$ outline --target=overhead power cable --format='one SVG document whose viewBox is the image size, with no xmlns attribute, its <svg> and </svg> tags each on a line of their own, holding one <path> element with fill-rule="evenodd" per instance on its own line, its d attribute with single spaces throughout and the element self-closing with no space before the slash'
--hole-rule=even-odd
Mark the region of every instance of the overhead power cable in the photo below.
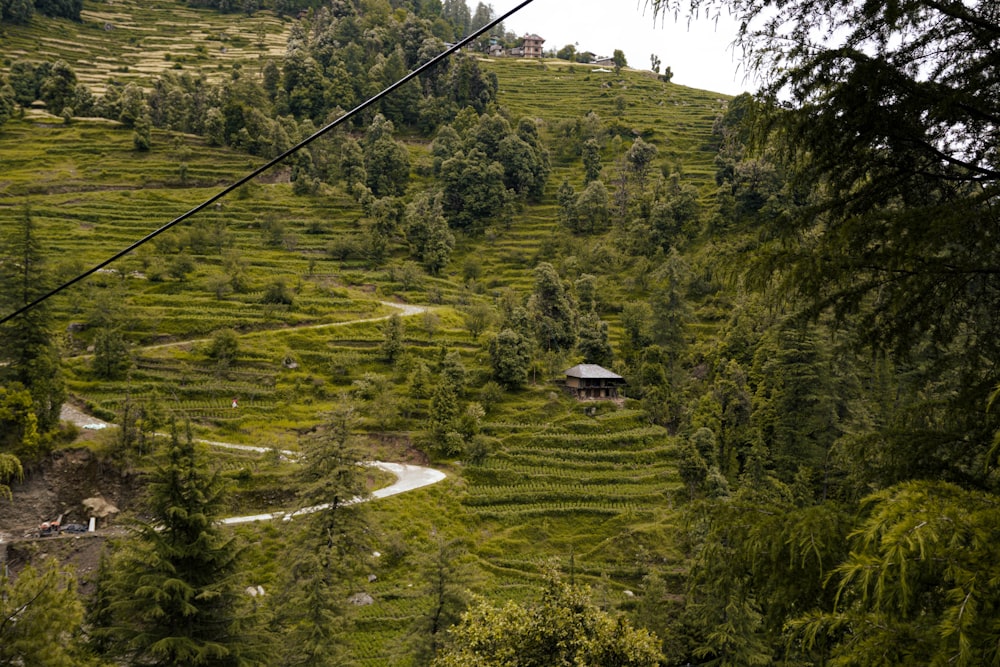
<svg viewBox="0 0 1000 667">
<path fill-rule="evenodd" d="M 453 53 L 487 32 L 531 3 L 534 0 L 524 0 L 513 8 L 474 31 L 444 51 L 376 94 L 366 100 L 290 148 L 242 177 L 206 200 L 93 267 L 39 297 L 0 319 L 0 325 L 33 308 L 55 295 L 99 271 L 108 265 L 206 208 L 234 190 L 275 166 L 288 157 L 372 105 L 426 71 L 436 66 Z"/>
</svg>

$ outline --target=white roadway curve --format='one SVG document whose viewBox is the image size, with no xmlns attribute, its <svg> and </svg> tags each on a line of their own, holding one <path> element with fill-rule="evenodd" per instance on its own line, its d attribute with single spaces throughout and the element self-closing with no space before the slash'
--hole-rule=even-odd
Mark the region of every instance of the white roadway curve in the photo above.
<svg viewBox="0 0 1000 667">
<path fill-rule="evenodd" d="M 411 464 L 377 461 L 371 461 L 358 464 L 378 468 L 395 476 L 396 480 L 392 485 L 372 491 L 366 498 L 354 498 L 350 503 L 388 497 L 434 484 L 446 478 L 445 473 L 432 468 Z M 312 513 L 329 508 L 329 503 L 300 509 L 290 512 L 279 512 L 224 518 L 219 523 L 230 525 L 283 518 L 289 520 L 296 516 Z M 103 429 L 114 425 L 82 412 L 70 404 L 64 404 L 61 413 L 62 420 L 71 422 L 82 428 L 93 429 Z M 263 447 L 199 439 L 194 440 L 214 447 L 232 449 L 263 454 L 274 450 Z M 281 455 L 290 460 L 298 460 L 299 454 L 290 450 L 277 450 Z"/>
<path fill-rule="evenodd" d="M 388 497 L 434 484 L 446 478 L 445 473 L 432 468 L 410 464 L 376 461 L 371 461 L 359 464 L 378 468 L 395 476 L 397 481 L 389 486 L 375 490 L 365 498 L 357 498 L 347 502 L 355 502 Z M 298 509 L 293 512 L 279 512 L 224 518 L 219 522 L 229 525 L 271 520 L 278 518 L 289 520 L 296 516 L 319 511 L 329 508 L 329 503 L 316 506 Z M 64 404 L 61 413 L 62 420 L 71 422 L 82 428 L 95 430 L 109 427 L 113 425 L 87 414 L 68 404 Z M 215 447 L 233 449 L 258 453 L 268 453 L 272 449 L 256 446 L 197 439 L 195 440 Z M 418 314 L 428 310 L 422 306 L 381 302 L 385 305 L 400 309 L 403 316 Z M 332 324 L 309 325 L 301 328 L 317 328 L 385 320 L 391 316 L 380 317 Z M 280 454 L 291 460 L 297 459 L 299 453 L 287 450 L 279 450 Z M 179 344 L 174 343 L 152 347 L 163 347 Z"/>
</svg>

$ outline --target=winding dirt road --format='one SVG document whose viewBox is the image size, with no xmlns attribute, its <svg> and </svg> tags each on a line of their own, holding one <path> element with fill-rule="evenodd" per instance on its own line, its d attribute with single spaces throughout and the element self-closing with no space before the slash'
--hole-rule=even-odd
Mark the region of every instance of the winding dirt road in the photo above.
<svg viewBox="0 0 1000 667">
<path fill-rule="evenodd" d="M 366 498 L 358 498 L 350 502 L 359 502 L 388 497 L 434 484 L 446 478 L 445 473 L 429 467 L 393 462 L 371 461 L 358 464 L 378 468 L 393 475 L 398 479 L 392 484 L 374 491 Z M 328 509 L 329 503 L 300 509 L 293 512 L 279 512 L 223 518 L 220 523 L 230 525 L 271 520 L 279 518 L 290 521 L 293 517 Z M 113 425 L 83 412 L 74 406 L 64 403 L 60 416 L 62 420 L 73 423 L 81 428 L 97 430 L 112 427 Z M 273 450 L 262 447 L 200 439 L 194 440 L 213 447 L 233 449 L 265 454 Z M 288 450 L 278 450 L 281 454 L 291 460 L 298 460 L 298 453 Z"/>
<path fill-rule="evenodd" d="M 363 323 L 373 323 L 388 320 L 392 314 L 377 317 L 365 318 L 330 323 L 310 324 L 270 330 L 259 332 L 272 334 L 305 330 L 340 327 Z M 379 300 L 379 304 L 399 310 L 402 317 L 424 313 L 430 309 L 426 306 L 411 304 L 402 304 Z M 141 347 L 144 350 L 155 350 L 209 342 L 209 338 L 201 339 L 188 339 Z M 248 332 L 248 335 L 256 332 Z M 86 357 L 91 355 L 82 355 Z"/>
<path fill-rule="evenodd" d="M 398 479 L 392 485 L 373 491 L 368 498 L 359 498 L 352 502 L 383 498 L 431 485 L 445 479 L 445 473 L 432 468 L 410 464 L 376 461 L 370 461 L 359 464 L 375 467 L 394 475 Z M 224 518 L 221 523 L 229 525 L 278 519 L 290 520 L 296 516 L 323 510 L 330 506 L 325 504 L 301 509 L 291 512 L 280 512 Z M 72 405 L 64 404 L 60 416 L 62 420 L 70 422 L 83 429 L 98 430 L 114 425 L 85 413 Z M 271 452 L 270 448 L 200 439 L 194 439 L 210 446 L 259 453 Z M 427 312 L 427 307 L 415 305 L 380 302 L 384 305 L 399 309 L 403 317 Z M 299 328 L 319 328 L 341 326 L 366 322 L 375 322 L 389 319 L 390 315 L 380 317 L 317 325 L 308 325 Z M 281 454 L 291 460 L 298 460 L 299 453 L 287 450 L 279 450 Z M 153 346 L 143 349 L 154 349 L 194 342 L 190 340 Z"/>
</svg>

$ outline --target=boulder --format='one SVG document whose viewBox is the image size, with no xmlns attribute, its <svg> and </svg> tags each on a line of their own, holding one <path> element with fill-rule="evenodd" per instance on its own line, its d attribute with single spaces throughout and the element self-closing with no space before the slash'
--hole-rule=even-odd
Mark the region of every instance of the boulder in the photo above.
<svg viewBox="0 0 1000 667">
<path fill-rule="evenodd" d="M 119 513 L 119 509 L 99 494 L 96 496 L 88 498 L 82 501 L 83 506 L 87 508 L 91 515 L 101 519 Z"/>
</svg>

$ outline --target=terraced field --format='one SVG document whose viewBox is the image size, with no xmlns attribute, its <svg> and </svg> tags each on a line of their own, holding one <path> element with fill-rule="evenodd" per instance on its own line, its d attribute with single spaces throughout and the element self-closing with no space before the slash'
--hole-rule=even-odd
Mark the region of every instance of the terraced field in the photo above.
<svg viewBox="0 0 1000 667">
<path fill-rule="evenodd" d="M 592 66 L 557 60 L 528 61 L 505 59 L 481 60 L 482 67 L 496 73 L 500 82 L 499 96 L 504 104 L 524 116 L 543 119 L 550 129 L 560 121 L 574 121 L 592 111 L 607 122 L 617 120 L 631 132 L 660 147 L 660 156 L 679 167 L 684 176 L 701 186 L 714 177 L 714 149 L 710 146 L 712 124 L 729 99 L 719 94 L 660 82 L 651 72 L 629 71 L 623 76 L 598 71 Z M 624 98 L 625 107 L 619 112 L 618 97 Z M 553 179 L 556 188 L 562 179 Z"/>
<path fill-rule="evenodd" d="M 463 500 L 470 512 L 484 520 L 495 520 L 504 533 L 520 530 L 526 522 L 542 518 L 545 522 L 576 521 L 585 516 L 597 523 L 626 519 L 631 523 L 655 518 L 657 512 L 680 487 L 675 458 L 676 451 L 666 431 L 659 427 L 649 426 L 638 412 L 621 410 L 598 417 L 570 417 L 568 421 L 526 425 L 491 423 L 487 430 L 503 442 L 497 452 L 483 464 L 467 471 L 467 477 L 473 482 Z M 586 536 L 570 545 L 581 558 L 584 567 L 606 572 L 616 559 L 607 559 Z M 529 551 L 512 560 L 507 553 L 506 564 L 513 567 L 536 556 Z"/>
<path fill-rule="evenodd" d="M 708 199 L 712 190 L 711 127 L 725 100 L 712 93 L 670 85 L 630 70 L 619 76 L 556 61 L 482 61 L 500 80 L 500 102 L 513 118 L 537 117 L 554 167 L 542 200 L 521 205 L 510 225 L 497 225 L 478 237 L 460 237 L 452 261 L 439 276 L 402 271 L 410 259 L 404 239 L 398 237 L 382 265 L 335 253 L 332 246 L 364 235 L 363 210 L 333 182 L 314 195 L 296 196 L 281 170 L 231 196 L 51 302 L 67 358 L 70 393 L 100 416 L 114 420 L 126 398 L 155 396 L 164 410 L 193 421 L 202 437 L 294 450 L 300 436 L 367 374 L 385 378 L 396 401 L 385 410 L 374 404 L 361 406 L 372 447 L 409 448 L 425 427 L 429 400 L 408 395 L 413 370 L 420 361 L 433 368 L 447 350 L 457 350 L 469 374 L 463 401 L 476 401 L 489 375 L 489 354 L 464 326 L 463 309 L 471 301 L 491 302 L 504 287 L 528 293 L 536 263 L 559 256 L 561 273 L 568 281 L 589 270 L 600 274 L 607 301 L 620 302 L 635 288 L 616 279 L 620 258 L 560 227 L 555 192 L 564 179 L 580 190 L 584 175 L 579 157 L 559 149 L 559 126 L 592 110 L 620 129 L 622 140 L 606 150 L 605 171 L 612 174 L 619 150 L 637 134 L 658 145 L 662 170 L 679 173 Z M 680 491 L 674 437 L 648 424 L 633 402 L 592 415 L 552 384 L 564 359 L 539 360 L 528 387 L 504 393 L 482 426 L 491 448 L 482 464 L 457 463 L 446 483 L 372 506 L 372 523 L 385 552 L 399 552 L 367 588 L 377 603 L 360 609 L 351 648 L 359 665 L 399 665 L 411 623 L 433 603 L 419 571 L 412 567 L 442 539 L 464 539 L 467 586 L 497 599 L 524 597 L 534 589 L 542 562 L 555 557 L 604 594 L 608 607 L 627 603 L 624 589 L 638 587 L 650 561 L 681 560 L 673 550 L 673 500 Z M 71 124 L 37 112 L 0 128 L 0 225 L 9 225 L 29 210 L 43 237 L 54 277 L 69 278 L 180 215 L 260 163 L 255 157 L 210 146 L 200 137 L 154 131 L 149 153 L 133 151 L 131 132 L 111 122 L 79 118 Z M 250 18 L 193 10 L 173 1 L 87 3 L 82 25 L 38 17 L 29 31 L 8 31 L 0 71 L 16 58 L 40 55 L 69 60 L 82 80 L 97 94 L 110 78 L 147 84 L 155 73 L 178 67 L 216 74 L 238 59 L 250 65 L 282 52 L 290 23 L 262 11 Z M 121 307 L 122 329 L 136 360 L 127 378 L 99 382 L 91 370 L 94 310 L 110 301 Z M 405 316 L 406 360 L 393 366 L 381 357 L 382 317 L 394 311 L 384 301 L 429 305 L 434 319 Z M 288 480 L 245 454 L 225 463 L 234 474 L 253 471 L 241 492 L 248 506 Z M 238 333 L 239 360 L 225 368 L 205 354 L 209 338 L 224 327 Z M 427 184 L 428 137 L 406 136 L 415 167 L 410 193 Z M 294 305 L 264 304 L 264 293 L 277 280 L 294 296 Z M 246 273 L 242 292 L 220 288 L 235 266 Z M 170 273 L 181 256 L 192 260 L 189 272 Z M 617 312 L 601 312 L 619 337 Z M 260 527 L 259 540 L 277 540 L 273 528 Z M 479 277 L 467 282 L 465 266 L 476 263 Z"/>
<path fill-rule="evenodd" d="M 18 58 L 36 59 L 43 55 L 50 61 L 64 60 L 74 68 L 80 81 L 88 86 L 95 95 L 102 94 L 110 77 L 121 82 L 148 83 L 150 77 L 170 69 L 202 72 L 211 79 L 218 77 L 235 62 L 244 63 L 284 54 L 291 20 L 280 18 L 268 11 L 259 11 L 249 18 L 242 13 L 227 14 L 190 8 L 185 3 L 172 0 L 116 0 L 107 2 L 85 2 L 81 23 L 35 15 L 28 29 L 8 30 L 3 40 L 4 48 L 0 71 L 4 71 Z"/>
</svg>

